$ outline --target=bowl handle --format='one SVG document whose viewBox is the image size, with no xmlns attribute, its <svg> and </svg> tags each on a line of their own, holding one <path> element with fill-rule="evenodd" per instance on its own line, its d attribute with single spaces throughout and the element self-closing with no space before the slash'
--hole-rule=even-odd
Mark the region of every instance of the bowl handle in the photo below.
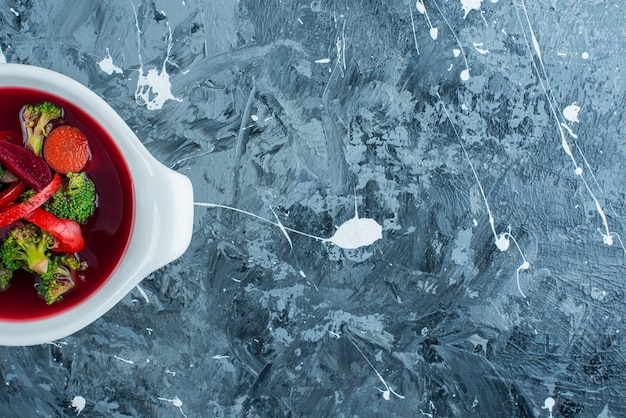
<svg viewBox="0 0 626 418">
<path fill-rule="evenodd" d="M 157 178 L 159 179 L 158 192 L 155 197 L 155 209 L 158 219 L 161 234 L 154 238 L 160 240 L 156 252 L 152 258 L 153 265 L 149 269 L 153 271 L 179 258 L 187 249 L 191 241 L 194 216 L 193 191 L 192 184 L 189 178 L 166 167 L 161 166 Z"/>
</svg>

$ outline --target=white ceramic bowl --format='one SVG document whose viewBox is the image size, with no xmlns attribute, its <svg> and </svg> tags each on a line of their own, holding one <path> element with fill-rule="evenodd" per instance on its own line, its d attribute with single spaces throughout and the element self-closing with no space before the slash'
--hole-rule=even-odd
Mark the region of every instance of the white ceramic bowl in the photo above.
<svg viewBox="0 0 626 418">
<path fill-rule="evenodd" d="M 96 94 L 75 80 L 53 71 L 37 67 L 18 64 L 0 64 L 0 87 L 20 87 L 40 90 L 62 98 L 78 107 L 97 121 L 115 142 L 126 162 L 133 180 L 135 211 L 129 244 L 119 265 L 99 289 L 84 301 L 66 311 L 47 318 L 24 321 L 10 321 L 0 320 L 0 345 L 20 346 L 40 344 L 63 338 L 87 326 L 105 313 L 133 289 L 146 276 L 182 255 L 190 243 L 193 223 L 193 192 L 190 179 L 165 167 L 152 156 L 116 112 Z"/>
</svg>

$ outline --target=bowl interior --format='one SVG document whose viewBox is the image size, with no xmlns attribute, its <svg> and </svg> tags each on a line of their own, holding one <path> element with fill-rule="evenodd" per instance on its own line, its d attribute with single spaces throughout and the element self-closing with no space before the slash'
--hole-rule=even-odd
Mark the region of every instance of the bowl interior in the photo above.
<svg viewBox="0 0 626 418">
<path fill-rule="evenodd" d="M 64 121 L 81 129 L 89 139 L 91 151 L 91 159 L 85 171 L 95 184 L 98 196 L 96 212 L 82 228 L 86 246 L 78 255 L 88 263 L 84 280 L 79 281 L 74 289 L 64 297 L 62 301 L 47 306 L 34 289 L 35 278 L 28 274 L 20 272 L 14 276 L 8 289 L 0 294 L 0 321 L 28 321 L 39 320 L 60 314 L 84 302 L 98 290 L 114 272 L 120 263 L 129 244 L 134 220 L 135 205 L 132 179 L 126 162 L 116 143 L 94 118 L 76 106 L 61 97 L 43 91 L 18 87 L 0 87 L 0 130 L 10 130 L 21 134 L 19 119 L 19 111 L 24 104 L 48 100 L 64 108 Z"/>
</svg>

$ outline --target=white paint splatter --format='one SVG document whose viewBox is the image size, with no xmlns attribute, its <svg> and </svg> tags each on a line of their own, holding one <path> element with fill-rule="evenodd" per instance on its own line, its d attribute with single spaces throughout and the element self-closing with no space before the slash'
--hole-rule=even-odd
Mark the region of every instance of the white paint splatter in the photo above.
<svg viewBox="0 0 626 418">
<path fill-rule="evenodd" d="M 434 3 L 439 13 L 448 27 L 452 33 L 457 43 L 459 51 L 462 55 L 464 60 L 465 66 L 465 70 L 461 71 L 460 76 L 461 80 L 465 81 L 469 80 L 470 76 L 470 70 L 468 61 L 462 45 L 460 40 L 457 35 L 452 26 L 445 15 L 442 11 L 437 1 L 433 0 L 433 4 Z"/>
<path fill-rule="evenodd" d="M 547 71 L 542 60 L 540 48 L 533 29 L 524 0 L 520 0 L 519 3 L 514 2 L 519 23 L 522 24 L 522 20 L 519 11 L 520 7 L 523 10 L 530 34 L 532 43 L 536 53 L 538 61 L 537 69 L 541 71 L 539 77 L 540 84 L 558 128 L 561 141 L 561 145 L 564 151 L 571 160 L 575 168 L 574 172 L 578 175 L 594 202 L 597 211 L 602 221 L 605 233 L 598 229 L 602 237 L 602 241 L 607 245 L 612 246 L 614 242 L 613 238 L 614 234 L 610 229 L 606 215 L 599 202 L 595 194 L 584 177 L 582 168 L 579 165 L 576 158 L 573 153 L 563 129 L 560 117 L 557 111 L 557 106 L 555 102 L 554 94 L 550 85 Z M 590 168 L 586 158 L 579 147 L 576 145 L 577 149 L 581 156 L 587 167 Z M 527 47 L 532 57 L 532 52 L 525 32 L 523 32 L 524 39 Z M 532 58 L 533 65 L 536 65 L 533 57 Z M 591 173 L 594 179 L 595 181 L 595 176 Z"/>
<path fill-rule="evenodd" d="M 115 355 L 113 357 L 117 360 L 121 361 L 128 364 L 134 365 L 135 363 L 134 361 L 125 359 Z"/>
<path fill-rule="evenodd" d="M 382 390 L 376 387 L 382 394 L 384 400 L 389 401 L 392 394 L 400 399 L 404 399 L 406 397 L 400 394 L 399 394 L 392 389 L 384 379 L 378 370 L 374 366 L 371 361 L 367 358 L 363 352 L 356 343 L 353 337 L 348 335 L 349 340 L 363 357 L 369 365 L 374 371 L 380 381 L 384 386 L 386 390 Z"/>
<path fill-rule="evenodd" d="M 20 15 L 20 13 L 18 11 L 11 7 L 11 8 L 8 9 L 17 17 L 21 16 Z"/>
<path fill-rule="evenodd" d="M 315 59 L 315 63 L 322 64 L 326 64 L 331 62 L 330 58 L 321 58 L 316 60 Z"/>
<path fill-rule="evenodd" d="M 577 123 L 579 122 L 578 115 L 581 109 L 581 108 L 577 103 L 576 101 L 568 106 L 563 110 L 563 116 L 569 121 L 573 123 Z"/>
<path fill-rule="evenodd" d="M 457 48 L 454 48 L 452 52 L 453 52 L 453 56 L 456 57 L 457 57 L 461 54 L 461 50 Z"/>
<path fill-rule="evenodd" d="M 0 64 L 7 63 L 5 55 L 4 55 L 2 50 L 0 47 Z"/>
<path fill-rule="evenodd" d="M 170 403 L 174 406 L 178 408 L 183 416 L 187 417 L 185 413 L 184 413 L 182 409 L 183 403 L 178 397 L 174 397 L 173 399 L 166 399 L 168 398 L 159 397 L 158 400 L 165 401 Z"/>
<path fill-rule="evenodd" d="M 468 13 L 472 10 L 480 10 L 482 0 L 461 0 L 461 2 L 464 12 L 464 19 L 467 17 Z"/>
<path fill-rule="evenodd" d="M 578 139 L 578 136 L 565 122 L 561 122 L 560 124 L 568 133 L 572 138 L 577 139 Z"/>
<path fill-rule="evenodd" d="M 135 95 L 135 102 L 141 105 L 145 105 L 148 110 L 157 110 L 162 108 L 165 102 L 171 100 L 181 102 L 182 99 L 175 97 L 171 91 L 171 85 L 166 68 L 168 62 L 172 44 L 172 32 L 168 24 L 168 35 L 166 56 L 163 62 L 160 73 L 156 68 L 149 69 L 145 75 L 140 51 L 138 54 L 140 64 L 139 73 Z M 134 10 L 138 42 L 138 51 L 140 48 L 140 38 L 141 32 L 139 25 L 136 11 L 133 3 L 133 12 Z"/>
<path fill-rule="evenodd" d="M 590 59 L 589 58 L 589 54 L 588 52 L 584 52 L 581 54 L 581 58 L 584 60 Z"/>
<path fill-rule="evenodd" d="M 149 303 L 149 299 L 145 291 L 138 285 L 136 287 L 141 296 L 143 297 L 146 303 Z"/>
<path fill-rule="evenodd" d="M 123 72 L 121 68 L 113 63 L 113 59 L 110 53 L 108 47 L 106 50 L 107 55 L 100 61 L 99 60 L 98 64 L 101 70 L 111 76 L 113 73 L 122 74 Z"/>
<path fill-rule="evenodd" d="M 161 109 L 166 101 L 171 100 L 179 102 L 183 100 L 172 95 L 171 88 L 171 84 L 169 80 L 169 74 L 165 71 L 165 62 L 160 73 L 155 69 L 150 69 L 145 76 L 142 69 L 137 82 L 137 88 L 135 94 L 135 101 L 141 105 L 145 105 L 148 110 L 154 110 Z"/>
<path fill-rule="evenodd" d="M 373 244 L 377 240 L 382 238 L 382 227 L 374 219 L 364 218 L 360 218 L 355 215 L 355 217 L 343 223 L 331 238 L 326 240 L 344 249 L 355 249 Z"/>
<path fill-rule="evenodd" d="M 522 292 L 520 284 L 519 275 L 520 271 L 527 270 L 530 268 L 530 264 L 526 259 L 519 245 L 515 239 L 511 234 L 509 226 L 507 233 L 505 232 L 498 234 L 495 225 L 494 217 L 492 212 L 482 184 L 478 176 L 478 174 L 460 135 L 439 93 L 435 93 L 442 103 L 443 109 L 453 129 L 456 138 L 459 143 L 472 172 L 482 197 L 488 216 L 489 222 L 494 238 L 494 242 L 497 248 L 503 252 L 509 249 L 510 245 L 510 240 L 513 240 L 522 259 L 521 265 L 517 268 L 516 272 L 517 284 L 520 293 L 525 299 L 526 295 Z"/>
<path fill-rule="evenodd" d="M 544 402 L 544 406 L 542 406 L 542 409 L 546 409 L 549 411 L 550 417 L 551 418 L 553 417 L 553 409 L 555 405 L 555 401 L 554 398 L 550 397 L 547 397 Z"/>
<path fill-rule="evenodd" d="M 275 222 L 247 211 L 225 205 L 210 203 L 194 202 L 194 205 L 203 207 L 227 209 L 247 215 L 278 227 L 287 238 L 291 247 L 292 243 L 288 235 L 288 231 L 294 233 L 314 239 L 323 242 L 328 242 L 345 249 L 354 249 L 370 245 L 382 237 L 382 227 L 374 219 L 366 218 L 359 218 L 355 210 L 355 216 L 342 224 L 331 238 L 325 238 L 306 233 L 290 228 L 286 227 L 279 221 Z M 300 272 L 301 277 L 304 272 Z"/>
<path fill-rule="evenodd" d="M 72 400 L 71 407 L 74 408 L 78 416 L 82 412 L 86 405 L 86 401 L 84 397 L 80 396 L 75 396 Z"/>
<path fill-rule="evenodd" d="M 345 26 L 345 20 L 342 29 L 341 36 L 337 38 L 336 43 L 336 56 L 337 62 L 342 70 L 342 74 L 346 67 L 345 53 L 346 49 Z"/>
<path fill-rule="evenodd" d="M 429 31 L 430 35 L 433 40 L 436 40 L 438 36 L 438 28 L 433 26 L 425 6 L 422 2 L 418 0 L 416 3 L 416 8 L 418 12 L 425 16 L 425 18 L 430 29 Z"/>
<path fill-rule="evenodd" d="M 419 49 L 418 41 L 417 40 L 416 29 L 414 20 L 413 11 L 411 6 L 409 3 L 409 8 L 411 23 L 412 30 L 416 51 L 418 55 L 420 54 Z M 424 6 L 418 1 L 416 5 L 418 9 L 419 11 L 420 9 L 420 5 Z"/>
<path fill-rule="evenodd" d="M 484 55 L 489 53 L 489 50 L 487 49 L 482 48 L 484 44 L 482 43 L 480 43 L 474 42 L 473 45 L 476 51 Z"/>
</svg>

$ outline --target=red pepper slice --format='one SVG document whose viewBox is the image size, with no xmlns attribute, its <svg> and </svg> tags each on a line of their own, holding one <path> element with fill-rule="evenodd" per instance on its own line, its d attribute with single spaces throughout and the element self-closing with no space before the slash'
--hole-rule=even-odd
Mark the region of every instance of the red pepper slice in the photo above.
<svg viewBox="0 0 626 418">
<path fill-rule="evenodd" d="M 27 187 L 22 181 L 15 181 L 2 192 L 0 194 L 0 210 L 5 208 L 10 204 L 15 202 L 22 193 L 26 191 Z"/>
<path fill-rule="evenodd" d="M 80 251 L 86 246 L 83 238 L 80 225 L 75 221 L 62 218 L 58 218 L 52 214 L 41 208 L 37 208 L 23 218 L 54 236 L 57 241 L 57 245 L 52 250 L 56 252 L 71 253 Z"/>
<path fill-rule="evenodd" d="M 55 173 L 50 183 L 41 190 L 25 201 L 20 203 L 12 204 L 5 208 L 0 214 L 0 227 L 7 225 L 24 217 L 43 204 L 60 188 L 62 181 L 61 176 L 57 173 Z"/>
</svg>

